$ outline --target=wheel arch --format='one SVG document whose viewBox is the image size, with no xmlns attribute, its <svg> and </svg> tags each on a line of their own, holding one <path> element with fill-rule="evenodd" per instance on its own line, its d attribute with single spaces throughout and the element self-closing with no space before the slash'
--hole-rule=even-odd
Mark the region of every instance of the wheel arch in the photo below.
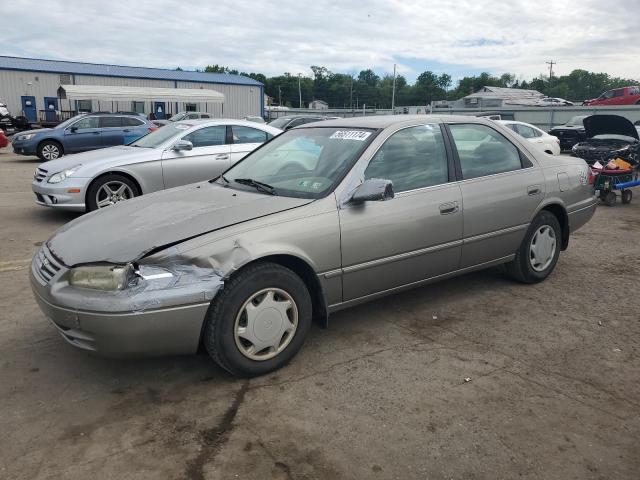
<svg viewBox="0 0 640 480">
<path fill-rule="evenodd" d="M 57 144 L 60 146 L 62 154 L 63 156 L 65 153 L 65 147 L 62 141 L 56 138 L 49 137 L 45 138 L 44 138 L 39 141 L 36 147 L 36 151 L 39 151 L 42 145 L 46 142 L 52 142 Z"/>
<path fill-rule="evenodd" d="M 536 214 L 543 211 L 547 211 L 554 215 L 557 219 L 560 225 L 562 234 L 562 238 L 561 249 L 566 250 L 568 246 L 570 234 L 569 218 L 567 212 L 565 208 L 562 204 L 555 202 L 549 203 L 541 207 L 540 209 Z"/>
<path fill-rule="evenodd" d="M 115 174 L 123 176 L 127 178 L 133 182 L 138 190 L 138 192 L 141 196 L 143 194 L 143 190 L 140 183 L 136 177 L 127 172 L 122 171 L 118 170 L 107 170 L 109 171 L 102 172 L 90 181 L 86 188 L 85 199 L 85 204 L 88 204 L 88 195 L 91 188 L 97 181 L 103 177 L 108 175 Z"/>
</svg>

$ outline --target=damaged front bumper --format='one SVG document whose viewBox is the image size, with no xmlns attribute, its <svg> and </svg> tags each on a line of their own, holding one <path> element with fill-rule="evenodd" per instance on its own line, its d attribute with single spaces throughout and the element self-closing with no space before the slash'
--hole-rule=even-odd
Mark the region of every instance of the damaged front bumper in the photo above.
<svg viewBox="0 0 640 480">
<path fill-rule="evenodd" d="M 47 250 L 46 244 L 32 262 L 30 274 L 31 283 L 35 298 L 41 309 L 66 341 L 77 347 L 111 357 L 183 354 L 195 353 L 198 348 L 202 329 L 210 302 L 223 286 L 223 280 L 213 269 L 177 264 L 159 266 L 141 265 L 137 283 L 120 291 L 103 291 L 71 286 L 68 282 L 69 269 L 56 260 Z"/>
</svg>

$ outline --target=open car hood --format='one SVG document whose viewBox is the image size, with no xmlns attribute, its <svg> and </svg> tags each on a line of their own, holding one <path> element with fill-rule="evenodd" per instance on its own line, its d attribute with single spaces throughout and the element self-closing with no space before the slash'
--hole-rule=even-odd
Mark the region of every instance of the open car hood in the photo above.
<svg viewBox="0 0 640 480">
<path fill-rule="evenodd" d="M 638 132 L 632 123 L 626 118 L 619 115 L 591 115 L 583 120 L 586 134 L 588 138 L 598 135 L 612 134 L 619 135 L 623 135 L 637 139 L 639 139 Z"/>
<path fill-rule="evenodd" d="M 103 262 L 121 264 L 138 260 L 149 253 L 222 228 L 307 204 L 314 200 L 268 195 L 227 188 L 207 182 L 203 182 L 141 196 L 77 218 L 59 229 L 47 243 L 53 254 L 67 266 Z"/>
</svg>

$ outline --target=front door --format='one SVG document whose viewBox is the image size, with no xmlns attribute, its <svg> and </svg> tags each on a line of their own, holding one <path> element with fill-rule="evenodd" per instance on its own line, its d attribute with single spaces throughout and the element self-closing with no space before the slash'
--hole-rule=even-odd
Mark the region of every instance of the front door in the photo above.
<svg viewBox="0 0 640 480">
<path fill-rule="evenodd" d="M 231 157 L 230 161 L 232 165 L 243 158 L 249 153 L 258 147 L 267 140 L 267 133 L 264 131 L 259 129 L 243 126 L 233 125 L 228 127 L 231 131 L 232 142 L 231 145 Z"/>
<path fill-rule="evenodd" d="M 181 185 L 203 181 L 217 177 L 230 166 L 230 146 L 226 144 L 226 126 L 212 126 L 201 128 L 180 138 L 193 143 L 193 149 L 176 151 L 171 148 L 162 153 L 162 166 L 165 188 L 170 188 Z"/>
<path fill-rule="evenodd" d="M 124 142 L 123 121 L 123 117 L 117 116 L 106 116 L 99 116 L 99 125 L 101 129 L 101 143 L 103 147 L 122 145 Z"/>
<path fill-rule="evenodd" d="M 37 116 L 36 101 L 34 96 L 22 96 L 21 99 L 23 115 L 26 117 L 29 122 L 37 122 Z"/>
<path fill-rule="evenodd" d="M 54 97 L 44 97 L 45 109 L 45 118 L 46 122 L 57 122 L 58 120 L 57 109 L 58 111 L 58 99 Z"/>
<path fill-rule="evenodd" d="M 155 102 L 154 105 L 154 111 L 156 119 L 165 119 L 166 117 L 166 106 L 164 102 Z"/>
<path fill-rule="evenodd" d="M 540 169 L 532 164 L 511 141 L 489 126 L 478 124 L 453 124 L 449 126 L 459 160 L 462 177 L 460 184 L 464 206 L 464 227 L 461 268 L 477 265 L 510 256 L 516 252 L 523 238 L 531 218 L 545 194 L 545 181 Z"/>
<path fill-rule="evenodd" d="M 98 116 L 87 116 L 80 119 L 65 129 L 65 149 L 66 153 L 71 152 L 78 152 L 100 148 L 102 147 L 101 131 Z"/>
<path fill-rule="evenodd" d="M 462 223 L 462 199 L 459 186 L 449 174 L 449 163 L 441 130 L 435 123 L 402 129 L 390 136 L 371 160 L 365 172 L 365 178 L 376 178 L 392 180 L 396 197 L 387 201 L 373 201 L 358 205 L 348 205 L 340 211 L 343 276 L 343 301 L 351 300 L 441 275 L 458 269 L 461 251 Z"/>
</svg>

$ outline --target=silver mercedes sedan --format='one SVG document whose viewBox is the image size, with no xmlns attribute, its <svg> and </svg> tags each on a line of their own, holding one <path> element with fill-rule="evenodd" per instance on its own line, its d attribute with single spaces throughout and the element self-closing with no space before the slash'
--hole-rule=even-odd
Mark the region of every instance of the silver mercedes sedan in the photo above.
<svg viewBox="0 0 640 480">
<path fill-rule="evenodd" d="M 39 250 L 31 265 L 31 285 L 41 309 L 66 341 L 77 347 L 110 356 L 195 353 L 202 344 L 217 363 L 235 375 L 248 376 L 264 374 L 285 365 L 301 347 L 313 320 L 326 326 L 329 313 L 385 295 L 471 271 L 504 264 L 508 273 L 519 282 L 536 283 L 550 276 L 562 251 L 568 247 L 571 234 L 591 218 L 597 205 L 590 170 L 582 159 L 547 155 L 510 130 L 494 122 L 475 117 L 378 116 L 327 121 L 296 128 L 279 135 L 212 180 L 146 195 L 76 219 L 63 227 Z"/>
<path fill-rule="evenodd" d="M 247 121 L 227 120 L 194 120 L 171 123 L 125 146 L 118 146 L 67 156 L 41 164 L 35 171 L 32 187 L 37 204 L 54 208 L 75 211 L 91 211 L 113 205 L 140 195 L 164 189 L 214 178 L 263 143 L 281 133 L 280 129 Z"/>
</svg>

